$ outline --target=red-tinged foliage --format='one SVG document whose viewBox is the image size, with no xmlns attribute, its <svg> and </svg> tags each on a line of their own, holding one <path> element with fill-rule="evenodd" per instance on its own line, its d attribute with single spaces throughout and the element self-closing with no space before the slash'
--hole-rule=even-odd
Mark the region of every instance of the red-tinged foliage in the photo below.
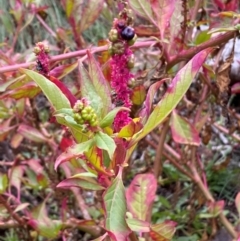
<svg viewBox="0 0 240 241">
<path fill-rule="evenodd" d="M 240 216 L 240 199 L 238 182 L 240 169 L 237 161 L 240 137 L 239 80 L 240 67 L 239 40 L 239 0 L 208 0 L 204 2 L 185 0 L 123 0 L 119 1 L 97 0 L 60 0 L 58 5 L 53 1 L 47 1 L 47 6 L 35 1 L 12 0 L 3 2 L 1 7 L 0 94 L 0 227 L 2 240 L 90 240 L 135 241 L 144 239 L 155 241 L 186 240 L 216 240 L 223 227 L 235 241 L 239 239 L 238 225 Z"/>
<path fill-rule="evenodd" d="M 174 111 L 172 112 L 171 121 L 171 126 L 172 136 L 175 142 L 177 143 L 184 144 L 200 146 L 200 139 L 199 134 L 193 124 L 189 123 L 188 121 L 177 114 L 176 111 Z"/>
<path fill-rule="evenodd" d="M 73 107 L 77 100 L 77 99 L 66 86 L 66 85 L 59 80 L 53 76 L 49 76 L 49 80 L 51 80 L 62 92 L 68 99 L 71 105 L 71 107 Z"/>
<path fill-rule="evenodd" d="M 63 153 L 66 149 L 74 144 L 74 142 L 71 138 L 67 137 L 63 137 L 61 140 L 61 143 L 60 141 L 59 146 L 62 152 L 63 150 Z"/>
<path fill-rule="evenodd" d="M 165 221 L 165 222 L 153 225 L 150 226 L 150 234 L 151 238 L 155 241 L 170 241 L 172 238 L 174 234 L 175 230 L 176 223 L 172 221 Z"/>
<path fill-rule="evenodd" d="M 139 174 L 134 177 L 134 178 L 126 192 L 126 195 L 128 208 L 134 217 L 140 220 L 145 221 L 146 221 L 148 213 L 148 208 L 152 205 L 155 198 L 155 195 L 157 187 L 157 183 L 155 178 L 153 174 Z"/>
</svg>

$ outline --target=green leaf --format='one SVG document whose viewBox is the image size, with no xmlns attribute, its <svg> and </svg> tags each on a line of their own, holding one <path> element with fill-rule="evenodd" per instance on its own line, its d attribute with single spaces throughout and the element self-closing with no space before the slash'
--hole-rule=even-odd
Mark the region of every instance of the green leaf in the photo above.
<svg viewBox="0 0 240 241">
<path fill-rule="evenodd" d="M 197 54 L 180 70 L 172 81 L 165 94 L 163 97 L 154 109 L 143 128 L 142 131 L 136 134 L 135 135 L 130 143 L 130 146 L 135 144 L 153 130 L 160 124 L 165 120 L 165 119 L 177 105 L 181 100 L 190 86 L 193 79 L 196 75 L 204 62 L 210 51 L 210 49 L 205 49 Z"/>
<path fill-rule="evenodd" d="M 128 108 L 124 107 L 117 107 L 115 108 L 106 115 L 100 122 L 100 127 L 103 128 L 107 127 L 112 125 L 113 122 L 115 117 L 119 111 L 123 111 L 123 110 L 127 111 L 131 111 Z"/>
<path fill-rule="evenodd" d="M 7 187 L 8 187 L 8 178 L 6 174 L 1 174 L 0 172 L 0 194 L 4 193 L 5 192 Z"/>
<path fill-rule="evenodd" d="M 147 217 L 148 209 L 148 208 L 153 202 L 155 198 L 155 194 L 157 187 L 157 183 L 156 179 L 153 174 L 139 174 L 135 176 L 126 192 L 126 195 L 128 208 L 134 217 L 140 220 L 145 221 Z"/>
<path fill-rule="evenodd" d="M 86 142 L 80 143 L 68 148 L 65 152 L 60 155 L 57 159 L 54 166 L 55 170 L 56 170 L 58 166 L 62 163 L 67 161 L 72 158 L 74 158 L 80 156 L 86 152 L 93 146 L 94 140 L 92 139 L 87 141 Z"/>
<path fill-rule="evenodd" d="M 88 140 L 88 136 L 84 133 L 82 131 L 82 127 L 78 124 L 77 124 L 73 118 L 73 117 L 66 115 L 65 117 L 64 114 L 58 114 L 60 115 L 56 115 L 56 118 L 58 123 L 63 125 L 69 127 L 70 130 L 73 136 L 77 142 L 77 143 L 81 143 L 86 141 Z"/>
<path fill-rule="evenodd" d="M 86 176 L 79 174 L 78 174 L 64 180 L 57 185 L 58 188 L 62 188 L 77 187 L 84 189 L 91 190 L 104 190 L 105 188 L 97 183 L 97 181 L 91 177 Z"/>
<path fill-rule="evenodd" d="M 57 220 L 53 220 L 49 219 L 47 214 L 46 207 L 46 199 L 43 203 L 33 210 L 32 215 L 33 218 L 28 222 L 35 230 L 39 232 L 40 235 L 47 238 L 52 239 L 56 238 L 59 234 L 62 227 L 62 225 L 61 221 Z"/>
<path fill-rule="evenodd" d="M 90 103 L 91 105 L 94 109 L 97 115 L 97 116 L 101 117 L 103 108 L 104 108 L 102 100 L 98 93 L 98 91 L 95 87 L 87 71 L 83 66 L 81 62 L 79 65 L 79 76 L 81 87 L 81 91 L 82 97 L 86 97 L 91 103 Z"/>
<path fill-rule="evenodd" d="M 75 13 L 78 20 L 78 28 L 80 33 L 88 28 L 99 16 L 103 7 L 104 1 L 105 0 L 87 0 L 89 1 L 85 1 L 84 4 L 78 4 L 75 9 Z"/>
<path fill-rule="evenodd" d="M 134 218 L 127 218 L 126 221 L 131 230 L 137 232 L 149 232 L 150 230 L 150 224 L 148 222 L 144 221 Z"/>
<path fill-rule="evenodd" d="M 64 108 L 70 108 L 71 106 L 69 101 L 67 98 L 57 86 L 49 80 L 42 75 L 34 71 L 26 69 L 20 69 L 20 71 L 24 73 L 36 82 L 48 99 L 54 108 L 57 110 Z"/>
<path fill-rule="evenodd" d="M 164 221 L 164 222 L 157 224 L 151 225 L 150 228 L 150 235 L 153 241 L 170 241 L 172 238 L 175 232 L 175 229 L 176 223 L 172 221 Z"/>
<path fill-rule="evenodd" d="M 182 144 L 193 145 L 199 146 L 200 144 L 200 138 L 198 133 L 194 126 L 186 120 L 180 116 L 178 115 L 176 111 L 173 111 L 172 114 L 171 119 L 171 123 L 170 125 L 172 133 L 172 136 L 175 142 Z"/>
<path fill-rule="evenodd" d="M 109 85 L 109 84 L 106 80 L 100 67 L 98 62 L 96 61 L 94 57 L 91 53 L 90 51 L 87 51 L 89 63 L 89 74 L 93 85 L 101 99 L 103 106 L 102 113 L 101 111 L 101 116 L 105 116 L 110 110 L 112 105 L 111 102 L 111 91 Z"/>
<path fill-rule="evenodd" d="M 104 133 L 99 131 L 99 132 L 96 133 L 94 137 L 95 142 L 97 147 L 100 149 L 106 150 L 108 152 L 110 159 L 112 159 L 114 152 L 116 148 L 116 145 L 114 141 L 111 137 Z"/>
<path fill-rule="evenodd" d="M 140 16 L 148 20 L 154 24 L 156 25 L 151 7 L 149 0 L 130 0 L 128 1 L 131 8 Z"/>
<path fill-rule="evenodd" d="M 103 196 L 104 205 L 105 213 L 105 229 L 109 231 L 111 233 L 111 237 L 113 236 L 115 241 L 123 241 L 127 240 L 127 237 L 131 231 L 127 225 L 125 218 L 126 213 L 127 209 L 125 196 L 125 192 L 122 180 L 122 167 L 120 167 L 119 172 L 117 176 L 113 181 L 112 183 L 104 193 Z"/>
</svg>

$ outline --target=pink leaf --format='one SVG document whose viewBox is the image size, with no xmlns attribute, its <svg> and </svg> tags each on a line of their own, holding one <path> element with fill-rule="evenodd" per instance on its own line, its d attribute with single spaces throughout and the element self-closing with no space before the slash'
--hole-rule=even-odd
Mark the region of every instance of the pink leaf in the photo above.
<svg viewBox="0 0 240 241">
<path fill-rule="evenodd" d="M 152 103 L 154 99 L 154 97 L 157 92 L 157 91 L 166 80 L 167 79 L 163 79 L 159 81 L 158 81 L 150 86 L 149 91 L 148 89 L 147 95 L 144 106 L 144 108 L 140 113 L 141 118 L 142 116 L 142 123 L 145 123 L 146 120 L 149 116 L 151 112 L 152 108 Z"/>
<path fill-rule="evenodd" d="M 239 215 L 240 217 L 240 192 L 239 192 L 236 197 L 235 200 L 235 204 Z"/>
<path fill-rule="evenodd" d="M 19 126 L 17 131 L 23 136 L 27 139 L 38 143 L 42 143 L 47 142 L 47 138 L 38 130 L 30 126 L 24 124 L 20 124 L 20 126 Z"/>
<path fill-rule="evenodd" d="M 157 24 L 161 34 L 161 39 L 163 40 L 164 38 L 165 30 L 169 28 L 170 24 L 171 17 L 174 11 L 175 7 L 176 0 L 151 0 L 151 5 L 154 12 L 156 16 L 157 20 Z"/>
<path fill-rule="evenodd" d="M 68 148 L 65 152 L 60 155 L 57 159 L 54 166 L 55 170 L 56 170 L 58 166 L 64 162 L 65 162 L 72 158 L 78 157 L 84 154 L 84 152 L 86 152 L 92 147 L 93 141 L 94 140 L 90 140 L 79 144 L 77 144 Z"/>
<path fill-rule="evenodd" d="M 155 224 L 150 226 L 151 232 L 150 230 L 150 235 L 153 241 L 170 241 L 172 238 L 175 231 L 175 229 L 176 223 L 173 221 L 164 221 L 163 223 Z"/>
<path fill-rule="evenodd" d="M 153 203 L 155 197 L 155 193 L 157 188 L 157 182 L 154 176 L 155 175 L 148 173 L 150 174 L 139 174 L 134 178 L 126 192 L 126 195 L 128 208 L 134 217 L 140 220 L 145 221 L 147 217 L 148 211 L 149 206 Z"/>
<path fill-rule="evenodd" d="M 172 136 L 175 142 L 182 144 L 194 145 L 198 146 L 200 143 L 200 138 L 198 133 L 194 126 L 186 120 L 180 116 L 178 115 L 176 111 L 173 111 L 172 114 L 171 118 L 171 122 L 170 127 L 171 125 Z"/>
</svg>

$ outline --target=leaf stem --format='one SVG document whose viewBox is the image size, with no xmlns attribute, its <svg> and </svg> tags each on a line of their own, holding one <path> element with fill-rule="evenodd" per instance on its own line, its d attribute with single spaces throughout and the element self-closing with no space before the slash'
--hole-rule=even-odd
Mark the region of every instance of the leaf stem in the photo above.
<svg viewBox="0 0 240 241">
<path fill-rule="evenodd" d="M 154 174 L 156 178 L 157 180 L 160 174 L 161 176 L 162 170 L 162 163 L 163 165 L 161 158 L 162 160 L 163 151 L 164 147 L 164 143 L 169 129 L 169 123 L 170 119 L 168 117 L 168 120 L 164 123 L 162 129 L 161 127 L 161 131 L 158 144 L 156 151 L 156 153 L 154 161 Z"/>
<path fill-rule="evenodd" d="M 3 205 L 7 210 L 12 217 L 13 218 L 21 225 L 24 226 L 25 224 L 24 220 L 16 213 L 14 213 L 12 209 L 5 199 L 4 199 L 2 195 L 0 195 L 0 203 L 4 204 Z"/>
</svg>

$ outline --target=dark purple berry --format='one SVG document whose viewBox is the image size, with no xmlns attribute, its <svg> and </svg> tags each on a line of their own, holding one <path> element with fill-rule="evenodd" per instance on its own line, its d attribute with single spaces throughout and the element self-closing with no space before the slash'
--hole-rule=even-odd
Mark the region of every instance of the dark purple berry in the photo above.
<svg viewBox="0 0 240 241">
<path fill-rule="evenodd" d="M 117 23 L 117 27 L 122 30 L 126 27 L 125 22 L 124 21 L 120 21 Z"/>
<path fill-rule="evenodd" d="M 134 38 L 135 34 L 135 32 L 133 28 L 131 27 L 126 27 L 126 29 L 125 27 L 121 33 L 121 37 L 125 40 L 130 40 Z"/>
</svg>

